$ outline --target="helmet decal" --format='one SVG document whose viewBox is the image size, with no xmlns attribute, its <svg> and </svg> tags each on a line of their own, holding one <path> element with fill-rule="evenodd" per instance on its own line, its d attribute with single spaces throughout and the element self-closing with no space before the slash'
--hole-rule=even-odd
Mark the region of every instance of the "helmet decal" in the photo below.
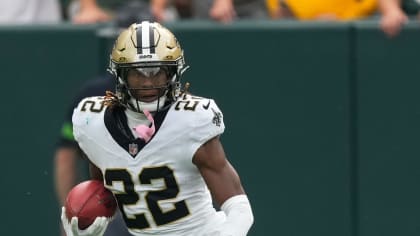
<svg viewBox="0 0 420 236">
<path fill-rule="evenodd" d="M 137 46 L 138 54 L 154 54 L 155 52 L 155 31 L 153 25 L 146 21 L 147 22 L 143 22 L 141 26 L 137 28 L 137 32 L 136 36 L 137 40 Z"/>
</svg>

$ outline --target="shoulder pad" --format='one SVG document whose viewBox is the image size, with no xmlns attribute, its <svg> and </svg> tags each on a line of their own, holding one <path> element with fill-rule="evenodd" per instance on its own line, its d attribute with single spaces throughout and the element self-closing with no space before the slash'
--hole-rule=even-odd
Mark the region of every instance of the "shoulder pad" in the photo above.
<svg viewBox="0 0 420 236">
<path fill-rule="evenodd" d="M 223 133 L 225 128 L 223 120 L 223 115 L 221 111 L 213 99 L 188 95 L 184 95 L 184 96 L 177 100 L 173 106 L 174 113 L 179 113 L 179 118 L 186 126 L 190 126 L 193 130 L 190 134 L 194 139 L 201 140 L 201 142 L 205 141 L 215 136 Z"/>
<path fill-rule="evenodd" d="M 88 97 L 81 100 L 77 107 L 74 109 L 72 119 L 73 127 L 73 131 L 76 139 L 77 134 L 83 129 L 93 129 L 96 124 L 103 124 L 103 114 L 106 109 L 106 105 L 104 103 L 104 96 L 98 96 L 96 97 Z"/>
</svg>

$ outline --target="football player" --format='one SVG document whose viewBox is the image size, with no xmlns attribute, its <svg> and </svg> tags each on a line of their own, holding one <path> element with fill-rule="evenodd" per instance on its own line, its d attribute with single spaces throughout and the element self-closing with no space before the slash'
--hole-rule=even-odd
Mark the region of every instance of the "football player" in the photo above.
<svg viewBox="0 0 420 236">
<path fill-rule="evenodd" d="M 75 109 L 72 117 L 74 137 L 90 160 L 92 178 L 102 180 L 107 188 L 113 192 L 129 232 L 138 236 L 152 235 L 169 236 L 206 235 L 245 236 L 253 223 L 253 215 L 249 201 L 241 184 L 238 174 L 226 158 L 219 136 L 224 132 L 223 116 L 214 100 L 189 94 L 186 90 L 181 89 L 180 77 L 187 68 L 184 61 L 183 52 L 175 36 L 167 29 L 157 23 L 144 21 L 139 24 L 134 24 L 120 34 L 115 43 L 110 60 L 110 70 L 117 79 L 116 93 L 109 93 L 104 97 L 92 97 L 82 100 Z M 98 217 L 86 230 L 80 230 L 77 226 L 79 220 L 75 217 L 68 221 L 63 206 L 61 219 L 67 234 L 72 236 L 85 235 L 102 235 L 110 220 L 104 217 Z M 212 202 L 212 197 L 220 207 L 222 211 L 216 211 Z"/>
</svg>

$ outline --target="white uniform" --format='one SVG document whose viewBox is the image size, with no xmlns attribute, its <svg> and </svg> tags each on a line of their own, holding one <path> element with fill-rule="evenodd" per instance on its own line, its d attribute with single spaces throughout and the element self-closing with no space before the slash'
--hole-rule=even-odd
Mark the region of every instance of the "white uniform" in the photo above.
<svg viewBox="0 0 420 236">
<path fill-rule="evenodd" d="M 196 235 L 213 222 L 221 222 L 213 207 L 211 196 L 204 181 L 197 168 L 192 162 L 192 158 L 199 147 L 212 138 L 223 133 L 224 129 L 223 117 L 221 112 L 213 100 L 204 98 L 187 95 L 180 98 L 165 112 L 159 112 L 155 117 L 156 133 L 146 145 L 141 139 L 134 140 L 126 122 L 117 122 L 116 111 L 103 105 L 103 97 L 94 97 L 83 99 L 75 110 L 73 115 L 74 135 L 80 146 L 90 159 L 103 173 L 105 186 L 115 194 L 127 226 L 131 234 L 141 236 L 146 235 L 177 236 Z"/>
</svg>

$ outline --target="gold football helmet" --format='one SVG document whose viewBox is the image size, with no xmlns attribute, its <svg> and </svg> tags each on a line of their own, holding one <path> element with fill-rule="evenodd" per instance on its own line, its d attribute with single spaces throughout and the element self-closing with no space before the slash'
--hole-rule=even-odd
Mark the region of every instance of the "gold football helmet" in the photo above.
<svg viewBox="0 0 420 236">
<path fill-rule="evenodd" d="M 110 71 L 116 77 L 117 81 L 116 95 L 120 104 L 132 110 L 139 112 L 143 110 L 139 105 L 140 102 L 134 98 L 131 94 L 127 84 L 127 74 L 129 69 L 135 69 L 146 74 L 153 74 L 161 69 L 165 70 L 169 79 L 165 87 L 153 88 L 154 89 L 162 89 L 162 97 L 155 102 L 158 104 L 142 104 L 143 108 L 149 106 L 148 111 L 155 111 L 159 109 L 164 105 L 170 104 L 175 101 L 181 92 L 181 88 L 180 77 L 188 67 L 185 64 L 183 53 L 179 43 L 174 35 L 169 30 L 158 23 L 144 21 L 139 24 L 133 24 L 121 33 L 118 37 L 114 45 L 110 58 Z M 156 108 L 149 108 L 154 105 Z"/>
</svg>

